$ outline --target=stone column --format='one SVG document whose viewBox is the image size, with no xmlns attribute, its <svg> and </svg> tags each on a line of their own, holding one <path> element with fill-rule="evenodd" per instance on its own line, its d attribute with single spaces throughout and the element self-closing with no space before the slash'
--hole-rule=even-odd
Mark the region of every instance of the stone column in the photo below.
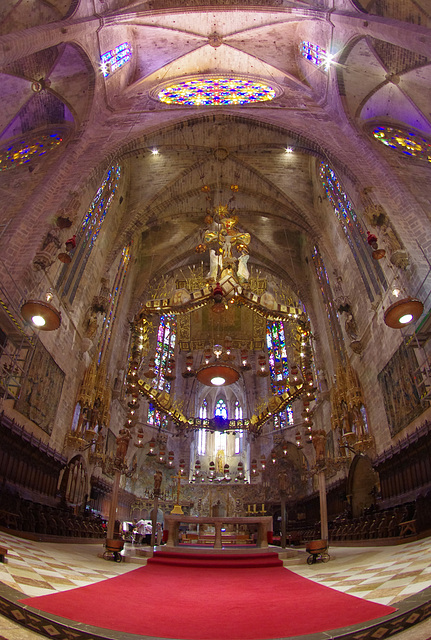
<svg viewBox="0 0 431 640">
<path fill-rule="evenodd" d="M 121 474 L 120 470 L 116 470 L 115 473 L 113 486 L 112 491 L 110 507 L 109 511 L 107 533 L 107 539 L 113 539 L 116 516 L 117 510 L 118 500 L 118 496 Z"/>
</svg>

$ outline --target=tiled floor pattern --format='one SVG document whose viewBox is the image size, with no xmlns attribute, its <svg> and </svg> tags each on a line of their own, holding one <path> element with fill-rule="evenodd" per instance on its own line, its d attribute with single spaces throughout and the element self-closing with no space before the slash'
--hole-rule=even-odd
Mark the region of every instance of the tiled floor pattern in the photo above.
<svg viewBox="0 0 431 640">
<path fill-rule="evenodd" d="M 302 564 L 297 566 L 294 561 L 285 563 L 288 568 L 303 576 L 340 591 L 382 604 L 391 605 L 431 586 L 431 539 L 426 539 L 419 541 L 388 547 L 364 547 L 360 548 L 344 547 L 333 547 L 329 549 L 331 560 L 325 564 L 320 562 L 310 566 Z"/>
<path fill-rule="evenodd" d="M 391 547 L 334 547 L 330 548 L 331 561 L 325 564 L 320 562 L 310 566 L 306 564 L 307 555 L 305 551 L 298 552 L 298 556 L 285 561 L 285 566 L 299 574 L 332 588 L 382 604 L 393 604 L 431 585 L 431 538 Z M 87 585 L 136 569 L 138 565 L 131 563 L 116 563 L 97 556 L 104 551 L 102 542 L 90 545 L 41 543 L 24 540 L 0 531 L 0 543 L 8 547 L 7 564 L 0 563 L 0 581 L 28 596 L 36 596 Z"/>
</svg>

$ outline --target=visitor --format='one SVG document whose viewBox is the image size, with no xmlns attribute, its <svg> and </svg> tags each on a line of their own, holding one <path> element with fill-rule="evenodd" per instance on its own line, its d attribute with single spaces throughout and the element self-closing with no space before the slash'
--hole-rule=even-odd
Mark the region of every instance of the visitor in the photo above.
<svg viewBox="0 0 431 640">
<path fill-rule="evenodd" d="M 152 526 L 151 522 L 147 521 L 145 524 L 145 537 L 146 543 L 147 545 L 151 545 L 152 527 Z"/>
<path fill-rule="evenodd" d="M 143 543 L 143 540 L 146 532 L 145 529 L 145 520 L 141 519 L 136 523 L 136 530 L 135 543 L 138 544 Z"/>
</svg>

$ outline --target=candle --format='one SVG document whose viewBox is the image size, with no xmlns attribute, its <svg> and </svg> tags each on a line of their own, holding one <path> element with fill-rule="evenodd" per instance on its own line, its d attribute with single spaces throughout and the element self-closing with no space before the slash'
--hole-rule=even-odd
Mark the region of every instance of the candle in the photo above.
<svg viewBox="0 0 431 640">
<path fill-rule="evenodd" d="M 264 503 L 262 503 L 262 513 L 264 510 Z"/>
</svg>

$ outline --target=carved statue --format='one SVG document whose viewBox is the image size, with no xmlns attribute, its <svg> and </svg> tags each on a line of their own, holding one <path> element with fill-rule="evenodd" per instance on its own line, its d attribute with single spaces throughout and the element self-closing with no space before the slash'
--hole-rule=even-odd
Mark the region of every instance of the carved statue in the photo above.
<svg viewBox="0 0 431 640">
<path fill-rule="evenodd" d="M 154 495 L 157 496 L 160 494 L 160 490 L 163 477 L 161 470 L 157 470 L 154 475 Z"/>
<path fill-rule="evenodd" d="M 348 317 L 346 318 L 345 325 L 345 329 L 347 334 L 352 341 L 357 341 L 359 338 L 358 334 L 358 330 L 356 322 L 352 313 L 349 313 Z"/>
<path fill-rule="evenodd" d="M 116 449 L 115 458 L 116 462 L 124 462 L 131 437 L 130 433 L 128 431 L 127 433 L 117 437 L 116 442 L 117 447 Z"/>
<path fill-rule="evenodd" d="M 98 325 L 98 321 L 97 312 L 93 310 L 92 310 L 87 320 L 85 328 L 85 335 L 86 337 L 91 339 L 93 338 L 97 331 Z"/>
<path fill-rule="evenodd" d="M 208 277 L 214 280 L 217 280 L 219 264 L 219 257 L 214 249 L 210 249 L 210 269 L 207 275 L 207 277 Z"/>
<path fill-rule="evenodd" d="M 238 264 L 237 275 L 240 283 L 244 282 L 248 282 L 250 274 L 248 268 L 247 264 L 250 256 L 244 249 L 241 255 L 238 260 Z"/>
</svg>

